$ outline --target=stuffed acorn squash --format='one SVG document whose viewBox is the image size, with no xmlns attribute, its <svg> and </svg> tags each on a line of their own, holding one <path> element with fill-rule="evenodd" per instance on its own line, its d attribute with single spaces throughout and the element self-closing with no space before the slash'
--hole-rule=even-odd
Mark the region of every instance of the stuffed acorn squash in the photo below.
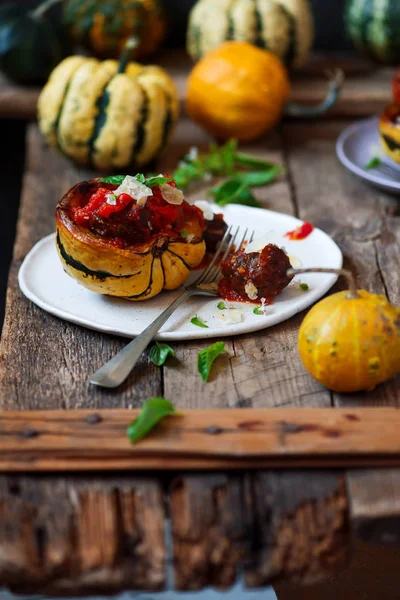
<svg viewBox="0 0 400 600">
<path fill-rule="evenodd" d="M 99 293 L 122 297 L 135 301 L 152 298 L 164 289 L 171 290 L 179 287 L 185 282 L 191 270 L 200 264 L 205 254 L 206 248 L 203 238 L 205 223 L 203 212 L 195 206 L 189 205 L 171 179 L 162 176 L 146 180 L 141 174 L 134 177 L 117 176 L 80 183 L 70 190 L 58 204 L 56 212 L 57 234 L 57 249 L 65 271 L 88 289 Z"/>
</svg>

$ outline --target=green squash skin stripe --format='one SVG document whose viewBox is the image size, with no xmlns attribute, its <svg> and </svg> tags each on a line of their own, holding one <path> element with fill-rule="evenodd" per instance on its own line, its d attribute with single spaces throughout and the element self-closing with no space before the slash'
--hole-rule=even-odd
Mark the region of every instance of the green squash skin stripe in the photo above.
<svg viewBox="0 0 400 600">
<path fill-rule="evenodd" d="M 137 84 L 141 87 L 143 94 L 143 102 L 140 119 L 137 128 L 137 133 L 136 142 L 132 151 L 132 162 L 134 162 L 134 157 L 139 154 L 143 147 L 145 142 L 146 135 L 146 131 L 145 126 L 147 122 L 149 114 L 149 99 L 145 89 L 141 86 L 139 80 Z"/>
<path fill-rule="evenodd" d="M 57 147 L 61 152 L 63 151 L 59 140 L 59 133 L 58 131 L 59 125 L 65 105 L 66 99 L 73 79 L 75 75 L 81 66 L 80 64 L 72 74 L 65 88 L 64 92 L 64 96 L 56 119 L 53 126 L 53 133 L 55 134 L 57 141 Z"/>
<path fill-rule="evenodd" d="M 97 271 L 92 270 L 86 267 L 84 264 L 70 256 L 66 251 L 62 243 L 58 232 L 56 240 L 58 248 L 63 259 L 68 265 L 78 271 L 84 273 L 85 277 L 92 277 L 100 281 L 104 281 L 108 278 L 121 279 L 126 279 L 134 277 L 141 274 L 141 270 L 138 273 L 126 275 L 114 275 L 108 272 L 99 270 Z"/>
<path fill-rule="evenodd" d="M 263 22 L 261 14 L 258 9 L 257 0 L 253 0 L 254 4 L 254 15 L 256 22 L 256 30 L 255 34 L 254 45 L 263 48 L 268 49 L 268 45 L 263 35 Z"/>
<path fill-rule="evenodd" d="M 294 17 L 285 7 L 281 6 L 282 10 L 285 14 L 286 17 L 289 22 L 290 26 L 289 37 L 289 41 L 287 49 L 284 57 L 283 62 L 288 66 L 292 65 L 295 60 L 297 56 L 297 49 L 298 45 L 297 34 L 297 26 L 296 21 Z"/>
<path fill-rule="evenodd" d="M 103 128 L 106 123 L 107 119 L 107 109 L 109 105 L 110 101 L 110 92 L 106 89 L 113 78 L 105 85 L 102 93 L 97 100 L 96 105 L 98 112 L 96 117 L 93 131 L 92 136 L 88 143 L 89 149 L 89 161 L 91 166 L 93 167 L 93 155 L 95 148 L 95 143 Z"/>
<path fill-rule="evenodd" d="M 394 140 L 393 139 L 386 135 L 382 135 L 382 137 L 385 142 L 391 151 L 400 150 L 400 143 Z"/>
<path fill-rule="evenodd" d="M 235 38 L 235 23 L 233 17 L 233 9 L 235 4 L 235 0 L 233 0 L 229 8 L 227 13 L 228 27 L 225 38 L 227 40 L 234 40 Z"/>
</svg>

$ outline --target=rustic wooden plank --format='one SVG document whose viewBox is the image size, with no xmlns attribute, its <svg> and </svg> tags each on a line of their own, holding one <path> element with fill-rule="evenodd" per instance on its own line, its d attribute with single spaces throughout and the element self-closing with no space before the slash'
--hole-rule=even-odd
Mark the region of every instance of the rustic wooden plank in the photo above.
<svg viewBox="0 0 400 600">
<path fill-rule="evenodd" d="M 308 474 L 294 473 L 262 473 L 247 476 L 241 481 L 235 476 L 215 475 L 178 478 L 172 483 L 171 500 L 171 513 L 173 524 L 176 585 L 179 590 L 198 590 L 208 582 L 221 588 L 233 584 L 238 568 L 244 567 L 248 587 L 259 587 L 277 579 L 307 583 L 315 582 L 336 570 L 346 558 L 349 540 L 347 533 L 346 500 L 343 479 L 327 472 L 321 472 L 311 482 Z M 270 509 L 279 505 L 279 512 Z M 216 575 L 222 571 L 223 577 Z"/>
<path fill-rule="evenodd" d="M 87 384 L 87 373 L 94 371 L 127 343 L 114 336 L 108 336 L 63 322 L 36 307 L 23 296 L 18 287 L 17 274 L 21 261 L 36 241 L 54 230 L 54 213 L 57 202 L 68 189 L 78 181 L 92 177 L 93 173 L 77 169 L 61 156 L 46 147 L 35 125 L 31 125 L 28 134 L 28 153 L 16 242 L 8 289 L 6 314 L 2 337 L 0 371 L 0 403 L 3 408 L 28 409 L 94 407 L 126 407 L 139 405 L 142 400 L 161 393 L 161 380 L 159 371 L 144 355 L 138 367 L 119 391 L 112 393 Z"/>
<path fill-rule="evenodd" d="M 400 217 L 398 200 L 362 183 L 358 178 L 346 172 L 336 159 L 334 151 L 335 140 L 347 123 L 333 122 L 309 129 L 302 125 L 292 125 L 285 129 L 285 136 L 290 147 L 288 152 L 291 175 L 295 188 L 300 217 L 310 220 L 333 236 L 343 251 L 346 265 L 356 274 L 359 286 L 378 293 L 386 293 L 392 302 L 400 305 L 400 280 L 398 266 L 400 262 Z M 397 470 L 379 471 L 350 472 L 347 478 L 352 509 L 352 520 L 356 529 L 365 539 L 378 537 L 382 542 L 387 536 L 388 528 L 400 519 L 400 512 L 397 500 L 400 495 L 400 480 Z M 348 394 L 332 394 L 333 405 L 352 409 L 358 406 L 398 406 L 400 399 L 400 375 L 368 393 Z M 337 289 L 344 287 L 344 282 L 338 281 Z"/>
<path fill-rule="evenodd" d="M 161 422 L 151 434 L 134 447 L 130 444 L 126 432 L 129 423 L 139 415 L 138 411 L 120 410 L 107 410 L 96 413 L 85 411 L 7 411 L 0 414 L 0 472 L 28 471 L 95 470 L 108 471 L 122 469 L 141 470 L 150 469 L 165 470 L 244 468 L 249 469 L 279 467 L 287 469 L 300 465 L 312 467 L 322 465 L 351 467 L 362 463 L 400 464 L 400 441 L 397 434 L 400 426 L 400 412 L 396 409 L 355 409 L 351 410 L 311 409 L 292 409 L 289 414 L 286 409 L 252 409 L 183 411 L 181 417 L 172 417 Z"/>
<path fill-rule="evenodd" d="M 316 104 L 323 98 L 326 92 L 326 72 L 335 68 L 341 68 L 346 74 L 346 82 L 339 101 L 329 114 L 337 116 L 367 116 L 381 110 L 390 99 L 390 83 L 393 73 L 393 69 L 389 67 L 385 68 L 352 55 L 329 55 L 317 53 L 311 57 L 308 64 L 301 70 L 291 74 L 292 82 L 291 101 L 308 104 Z M 37 101 L 40 93 L 40 88 L 22 86 L 13 82 L 0 73 L 0 118 L 18 118 L 32 120 L 36 118 Z M 169 72 L 176 82 L 181 102 L 185 99 L 186 78 L 193 64 L 190 58 L 184 51 L 166 50 L 154 59 Z"/>
<path fill-rule="evenodd" d="M 152 480 L 119 477 L 98 479 L 66 477 L 38 480 L 32 477 L 0 478 L 0 575 L 3 585 L 18 593 L 36 591 L 51 594 L 89 594 L 94 590 L 102 589 L 106 593 L 112 593 L 123 588 L 157 590 L 165 585 L 164 516 L 161 488 Z"/>
</svg>

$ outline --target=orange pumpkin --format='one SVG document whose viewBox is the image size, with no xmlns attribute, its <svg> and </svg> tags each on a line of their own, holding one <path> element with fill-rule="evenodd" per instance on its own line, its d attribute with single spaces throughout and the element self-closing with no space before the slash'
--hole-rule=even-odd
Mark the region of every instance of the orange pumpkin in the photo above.
<svg viewBox="0 0 400 600">
<path fill-rule="evenodd" d="M 290 89 L 290 85 L 286 69 L 280 59 L 270 52 L 257 48 L 249 43 L 233 41 L 225 43 L 199 61 L 193 69 L 188 80 L 186 105 L 188 113 L 192 119 L 200 124 L 215 137 L 225 139 L 233 137 L 239 140 L 251 140 L 261 135 L 272 127 L 280 120 Z"/>
<path fill-rule="evenodd" d="M 400 369 L 400 308 L 390 304 L 386 297 L 363 290 L 357 290 L 352 282 L 350 290 L 336 293 L 317 303 L 307 314 L 300 327 L 298 345 L 301 358 L 306 369 L 323 385 L 332 390 L 340 392 L 370 391 L 377 385 L 393 377 Z M 295 273 L 308 272 L 315 270 L 300 269 L 291 271 Z M 340 272 L 352 280 L 352 275 L 347 271 Z"/>
</svg>

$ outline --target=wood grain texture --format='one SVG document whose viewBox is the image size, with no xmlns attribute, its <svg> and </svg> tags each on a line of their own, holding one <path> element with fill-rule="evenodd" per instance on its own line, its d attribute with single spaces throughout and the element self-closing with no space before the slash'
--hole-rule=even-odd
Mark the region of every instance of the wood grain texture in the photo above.
<svg viewBox="0 0 400 600">
<path fill-rule="evenodd" d="M 35 242 L 55 230 L 54 213 L 57 202 L 67 190 L 80 180 L 91 178 L 93 173 L 77 169 L 61 156 L 46 148 L 36 126 L 31 125 L 28 134 L 28 153 L 13 262 L 8 286 L 6 316 L 3 329 L 0 362 L 0 404 L 2 408 L 37 409 L 92 407 L 121 407 L 138 406 L 144 399 L 161 393 L 161 373 L 144 354 L 136 371 L 118 391 L 111 394 L 95 386 L 89 386 L 86 381 L 88 372 L 93 372 L 127 343 L 115 336 L 101 334 L 65 322 L 44 312 L 26 299 L 18 288 L 17 273 L 22 260 Z"/>
<path fill-rule="evenodd" d="M 239 479 L 233 475 L 214 475 L 178 478 L 172 483 L 171 500 L 171 513 L 173 521 L 174 551 L 177 588 L 181 590 L 199 590 L 208 582 L 220 587 L 233 584 L 238 567 L 244 568 L 247 586 L 260 587 L 277 579 L 307 583 L 318 581 L 342 565 L 346 557 L 349 545 L 346 498 L 343 479 L 327 472 L 319 472 L 317 477 L 310 479 L 307 473 L 260 473 Z M 279 512 L 271 510 L 271 506 L 280 506 Z"/>
<path fill-rule="evenodd" d="M 307 104 L 318 104 L 327 92 L 327 73 L 336 68 L 340 68 L 346 73 L 346 82 L 340 98 L 329 114 L 337 116 L 367 116 L 380 111 L 390 98 L 390 84 L 394 69 L 379 66 L 352 55 L 329 55 L 317 53 L 311 57 L 310 62 L 303 69 L 292 74 L 292 82 L 291 101 Z M 18 118 L 32 120 L 36 118 L 37 103 L 40 92 L 40 87 L 24 87 L 13 82 L 0 73 L 0 118 Z M 182 104 L 185 96 L 186 78 L 193 64 L 191 60 L 183 51 L 165 50 L 162 55 L 157 56 L 156 62 L 165 68 L 173 78 L 177 86 Z"/>
<path fill-rule="evenodd" d="M 123 588 L 156 590 L 162 588 L 165 582 L 164 515 L 161 489 L 155 481 L 126 478 L 71 478 L 65 476 L 61 478 L 42 479 L 39 486 L 37 480 L 31 477 L 0 478 L 0 573 L 2 584 L 19 593 L 39 591 L 46 594 L 88 594 L 101 588 L 107 594 Z"/>
<path fill-rule="evenodd" d="M 400 210 L 398 200 L 362 183 L 339 164 L 334 154 L 334 142 L 346 123 L 327 122 L 311 129 L 303 125 L 292 125 L 284 130 L 290 169 L 300 217 L 311 221 L 329 233 L 336 241 L 344 252 L 345 264 L 356 275 L 359 286 L 373 292 L 386 294 L 392 303 L 400 305 Z M 352 519 L 359 535 L 366 539 L 378 539 L 381 543 L 391 539 L 390 530 L 393 529 L 393 538 L 399 538 L 400 508 L 397 501 L 400 496 L 400 480 L 397 470 L 350 472 L 347 481 L 352 510 Z M 361 406 L 398 406 L 400 399 L 400 374 L 369 393 L 331 394 L 334 406 L 351 409 Z M 335 289 L 342 289 L 346 283 L 339 281 Z"/>
<path fill-rule="evenodd" d="M 198 410 L 182 411 L 181 415 L 164 419 L 148 436 L 134 446 L 128 441 L 127 428 L 132 419 L 137 418 L 139 411 L 108 410 L 95 413 L 84 411 L 7 411 L 0 414 L 0 472 L 25 471 L 78 471 L 147 470 L 224 469 L 243 468 L 250 469 L 280 467 L 286 469 L 301 466 L 318 467 L 322 465 L 350 467 L 362 463 L 400 464 L 400 442 L 398 435 L 400 424 L 400 412 L 396 409 L 292 409 L 289 414 L 286 409 Z"/>
</svg>

